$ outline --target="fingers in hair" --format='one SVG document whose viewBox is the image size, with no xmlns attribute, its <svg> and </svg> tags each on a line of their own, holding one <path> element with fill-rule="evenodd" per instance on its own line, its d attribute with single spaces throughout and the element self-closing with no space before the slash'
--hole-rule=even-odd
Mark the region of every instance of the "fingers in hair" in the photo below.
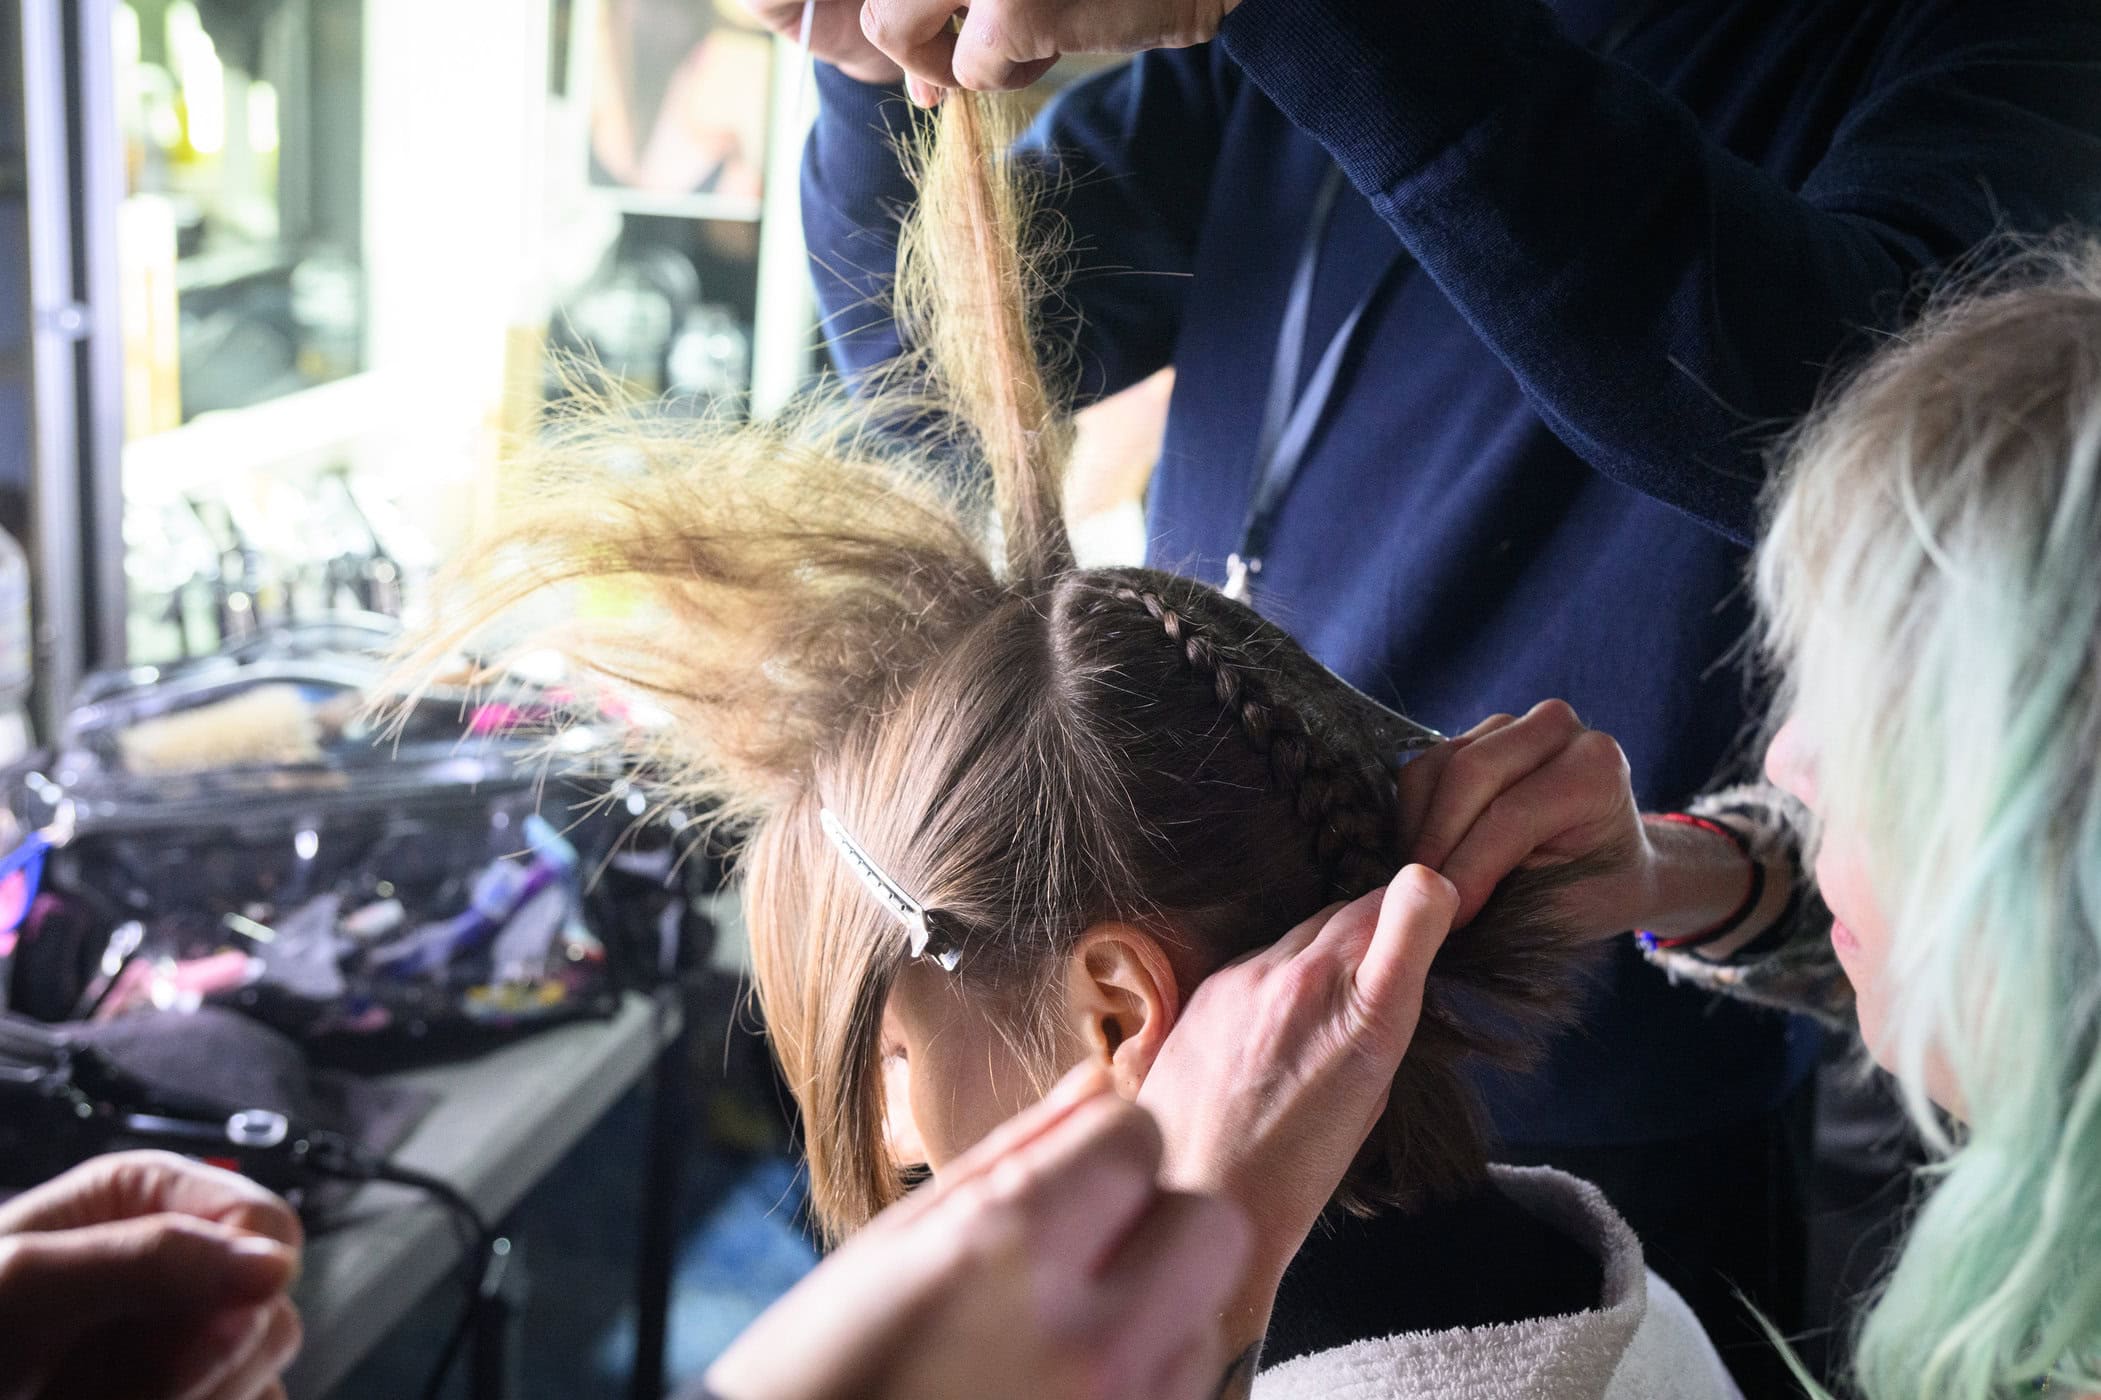
<svg viewBox="0 0 2101 1400">
<path fill-rule="evenodd" d="M 1410 865 L 1397 874 L 1386 890 L 1371 942 L 1355 972 L 1354 989 L 1367 1024 L 1375 1034 L 1385 1035 L 1389 1049 L 1404 1049 L 1419 1016 L 1424 986 L 1432 962 L 1450 931 L 1459 899 L 1451 882 L 1426 866 Z"/>
<path fill-rule="evenodd" d="M 866 39 L 914 78 L 938 88 L 958 87 L 953 64 L 958 38 L 950 23 L 955 6 L 927 0 L 864 0 L 860 13 L 861 30 Z"/>
<path fill-rule="evenodd" d="M 1567 703 L 1552 699 L 1536 706 L 1520 720 L 1504 724 L 1475 736 L 1444 763 L 1410 858 L 1413 862 L 1440 868 L 1488 806 L 1510 785 L 1548 762 L 1585 728 Z"/>
<path fill-rule="evenodd" d="M 1583 730 L 1540 767 L 1504 790 L 1482 811 L 1440 868 L 1461 893 L 1457 922 L 1463 925 L 1477 915 L 1501 882 L 1543 846 L 1570 829 L 1572 815 L 1580 809 L 1586 793 L 1620 791 L 1626 780 L 1626 761 L 1616 741 L 1601 731 Z"/>
</svg>

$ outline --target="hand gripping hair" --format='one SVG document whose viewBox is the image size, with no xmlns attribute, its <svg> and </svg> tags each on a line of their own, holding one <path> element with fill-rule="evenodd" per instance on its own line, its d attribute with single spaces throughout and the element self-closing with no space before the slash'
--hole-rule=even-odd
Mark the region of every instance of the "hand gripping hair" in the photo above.
<svg viewBox="0 0 2101 1400">
<path fill-rule="evenodd" d="M 1042 353 L 1045 250 L 1025 185 L 1004 155 L 1013 126 L 1000 100 L 955 92 L 940 108 L 917 153 L 921 200 L 901 242 L 896 313 L 916 354 L 863 396 L 766 423 L 710 424 L 600 405 L 560 416 L 541 437 L 499 531 L 457 563 L 412 666 L 427 668 L 479 638 L 496 658 L 545 649 L 662 719 L 630 729 L 635 758 L 666 800 L 707 811 L 739 837 L 758 997 L 776 1053 L 802 1111 L 815 1209 L 834 1234 L 861 1224 L 903 1189 L 884 1147 L 878 1028 L 892 981 L 919 947 L 1003 1008 L 1004 1034 L 1050 1079 L 1047 972 L 1091 924 L 1110 918 L 1144 928 L 1206 970 L 1279 935 L 1325 905 L 1383 884 L 1399 866 L 1394 763 L 1411 727 L 1341 683 L 1275 626 L 1206 585 L 1144 568 L 1078 569 L 1058 506 L 1072 428 L 1067 402 Z M 1419 1031 L 1383 1118 L 1336 1199 L 1353 1210 L 1413 1204 L 1476 1182 L 1485 1170 L 1481 1129 L 1460 1065 L 1471 1056 L 1515 1063 L 1574 1012 L 1578 949 L 1545 918 L 1553 875 L 1519 875 L 1436 960 Z"/>
</svg>

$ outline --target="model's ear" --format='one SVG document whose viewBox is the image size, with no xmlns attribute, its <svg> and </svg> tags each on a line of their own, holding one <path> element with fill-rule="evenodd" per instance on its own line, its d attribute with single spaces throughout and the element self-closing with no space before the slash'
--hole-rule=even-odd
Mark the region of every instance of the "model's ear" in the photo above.
<svg viewBox="0 0 2101 1400">
<path fill-rule="evenodd" d="M 1067 962 L 1068 1006 L 1088 1054 L 1107 1062 L 1117 1093 L 1133 1100 L 1179 1015 L 1179 991 L 1173 965 L 1157 938 L 1127 923 L 1103 922 L 1084 931 Z"/>
</svg>

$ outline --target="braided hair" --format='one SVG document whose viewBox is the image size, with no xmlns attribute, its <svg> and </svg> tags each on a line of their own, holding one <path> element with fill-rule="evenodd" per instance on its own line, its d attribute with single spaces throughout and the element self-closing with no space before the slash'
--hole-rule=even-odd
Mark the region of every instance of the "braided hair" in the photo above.
<svg viewBox="0 0 2101 1400">
<path fill-rule="evenodd" d="M 1266 759 L 1271 780 L 1279 791 L 1290 795 L 1298 817 L 1313 837 L 1313 857 L 1337 898 L 1350 899 L 1381 884 L 1390 876 L 1394 850 L 1395 806 L 1394 787 L 1323 751 L 1291 706 L 1270 695 L 1252 667 L 1244 665 L 1201 627 L 1175 610 L 1159 593 L 1123 584 L 1115 588 L 1114 597 L 1141 608 L 1161 626 L 1171 644 L 1179 647 L 1192 674 L 1209 682 L 1223 711 L 1236 717 L 1251 749 Z"/>
<path fill-rule="evenodd" d="M 1045 280 L 1026 191 L 1003 151 L 1004 107 L 973 93 L 945 101 L 923 148 L 922 202 L 900 246 L 899 315 L 918 350 L 861 399 L 817 401 L 772 423 L 711 422 L 588 403 L 555 420 L 518 454 L 517 491 L 490 537 L 458 557 L 413 668 L 471 642 L 489 658 L 552 650 L 624 705 L 628 754 L 667 800 L 710 813 L 739 839 L 757 999 L 802 1121 L 815 1214 L 834 1236 L 858 1226 L 904 1189 L 885 1146 L 878 1028 L 906 943 L 819 828 L 828 808 L 883 870 L 939 916 L 957 955 L 957 993 L 982 1003 L 1046 1087 L 1060 1070 L 1050 972 L 1091 926 L 1120 920 L 1176 949 L 1190 979 L 1389 879 L 1399 865 L 1399 815 L 1391 764 L 1363 702 L 1277 627 L 1204 583 L 1153 570 L 1078 568 L 1058 508 L 1071 422 L 1037 311 Z M 1481 1128 L 1460 1067 L 1472 1055 L 1515 1061 L 1572 1014 L 1580 948 L 1546 918 L 1552 876 L 1521 874 L 1436 959 L 1418 1032 L 1382 1119 L 1336 1199 L 1356 1211 L 1412 1205 L 1478 1181 L 1486 1169 Z"/>
</svg>

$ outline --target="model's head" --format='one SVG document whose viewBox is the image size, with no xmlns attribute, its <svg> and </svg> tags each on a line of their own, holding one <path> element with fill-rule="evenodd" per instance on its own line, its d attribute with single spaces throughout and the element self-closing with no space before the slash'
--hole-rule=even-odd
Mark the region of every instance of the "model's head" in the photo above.
<svg viewBox="0 0 2101 1400">
<path fill-rule="evenodd" d="M 815 1212 L 832 1233 L 852 1229 L 900 1194 L 910 1166 L 943 1164 L 1085 1057 L 1105 1057 L 1120 1088 L 1134 1093 L 1189 994 L 1213 969 L 1323 909 L 1383 884 L 1400 865 L 1393 723 L 1250 609 L 1199 583 L 1143 569 L 1078 569 L 1057 507 L 1069 424 L 1039 365 L 1022 203 L 1004 179 L 987 179 L 978 99 L 961 93 L 943 106 L 944 136 L 923 173 L 922 212 L 902 252 L 900 308 L 928 353 L 891 389 L 784 423 L 722 426 L 594 409 L 551 424 L 498 535 L 459 564 L 431 647 L 445 648 L 508 619 L 516 646 L 559 649 L 578 667 L 646 701 L 661 721 L 636 730 L 650 775 L 668 795 L 712 810 L 739 833 L 758 1002 L 802 1116 Z M 1543 919 L 1545 875 L 1522 875 L 1443 949 L 1389 1107 L 1339 1196 L 1348 1207 L 1406 1204 L 1472 1183 L 1484 1173 L 1482 1138 L 1459 1065 L 1470 1054 L 1513 1060 L 1573 1014 L 1576 947 Z M 940 958 L 914 957 L 904 924 L 866 887 L 822 822 L 826 812 L 899 888 L 938 913 Z"/>
<path fill-rule="evenodd" d="M 1769 647 L 1784 677 L 1788 721 L 1769 753 L 1768 770 L 1820 817 L 1817 881 L 1841 927 L 1834 939 L 1859 996 L 1863 1034 L 1878 1060 L 1900 1076 L 1922 1128 L 1952 1155 L 1860 1353 L 1872 1396 L 1995 1395 L 2063 1359 L 2101 1354 L 2101 1224 L 2101 249 L 2081 247 L 2031 257 L 1934 309 L 1914 332 L 1883 350 L 1800 433 L 1757 565 Z M 1951 1141 L 1926 1099 L 1967 1120 Z"/>
<path fill-rule="evenodd" d="M 790 801 L 760 825 L 747 859 L 748 916 L 766 1021 L 803 1110 L 815 1198 L 827 1221 L 848 1228 L 897 1195 L 899 1162 L 941 1165 L 1087 1055 L 1106 1057 L 1118 1088 L 1134 1094 L 1186 998 L 1209 972 L 1322 909 L 1384 883 L 1400 864 L 1391 751 L 1360 700 L 1256 614 L 1198 583 L 1137 569 L 1071 571 L 991 587 L 985 607 L 877 712 L 852 725 Z M 1482 1147 L 1457 1062 L 1470 1051 L 1509 1054 L 1569 1013 L 1570 950 L 1519 881 L 1456 939 L 1432 979 L 1425 1014 L 1384 1123 L 1344 1191 L 1354 1205 L 1408 1201 L 1465 1185 L 1483 1171 Z M 938 938 L 956 964 L 910 956 L 904 926 L 868 892 L 819 824 L 828 809 L 898 886 L 940 915 Z"/>
</svg>

